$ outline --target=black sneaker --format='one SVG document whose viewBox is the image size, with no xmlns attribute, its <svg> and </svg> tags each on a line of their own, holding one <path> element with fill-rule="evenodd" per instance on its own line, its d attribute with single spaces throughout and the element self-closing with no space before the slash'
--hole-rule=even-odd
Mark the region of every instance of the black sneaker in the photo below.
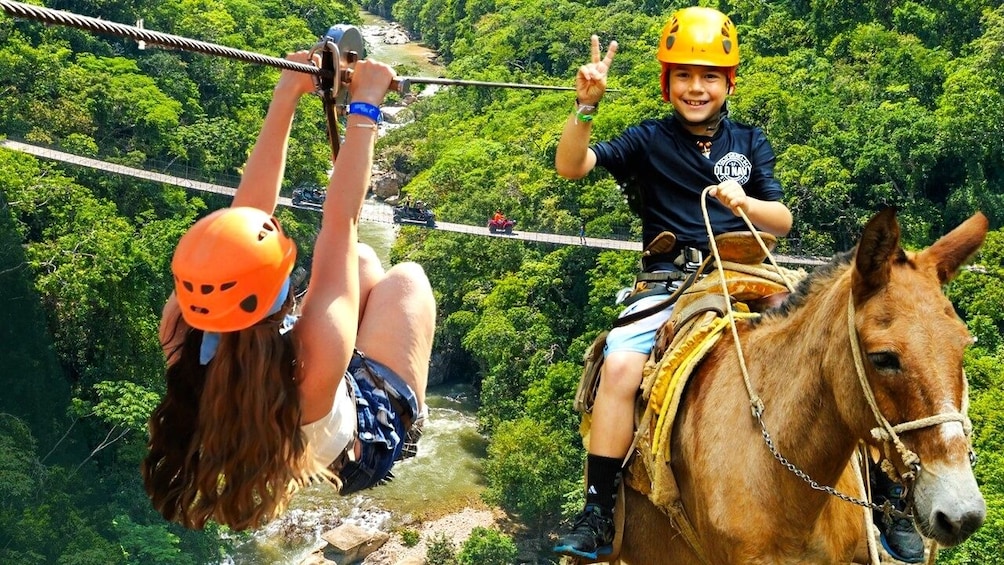
<svg viewBox="0 0 1004 565">
<path fill-rule="evenodd" d="M 597 505 L 589 504 L 577 515 L 569 532 L 559 537 L 558 541 L 553 550 L 557 553 L 594 560 L 612 553 L 612 545 L 615 527 L 612 516 Z"/>
<path fill-rule="evenodd" d="M 883 547 L 893 559 L 907 563 L 922 563 L 925 558 L 925 548 L 924 541 L 910 519 L 904 518 L 894 518 L 889 526 L 881 518 L 875 522 L 880 531 L 880 539 Z"/>
<path fill-rule="evenodd" d="M 880 532 L 880 540 L 887 553 L 893 558 L 901 562 L 910 563 L 920 563 L 924 561 L 925 555 L 925 543 L 911 519 L 902 517 L 891 517 L 890 523 L 882 511 L 876 509 L 873 513 L 874 521 Z M 905 512 L 908 505 L 905 495 L 905 490 L 903 486 L 889 478 L 880 468 L 878 464 L 874 463 L 871 475 L 873 493 L 873 500 L 876 504 L 883 505 L 887 502 L 891 504 L 894 509 L 900 512 Z"/>
</svg>

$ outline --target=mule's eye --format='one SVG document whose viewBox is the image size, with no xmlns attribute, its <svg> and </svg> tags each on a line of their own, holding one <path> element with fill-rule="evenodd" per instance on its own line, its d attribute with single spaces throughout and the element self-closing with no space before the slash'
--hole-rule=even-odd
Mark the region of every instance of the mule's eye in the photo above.
<svg viewBox="0 0 1004 565">
<path fill-rule="evenodd" d="M 896 354 L 889 352 L 868 353 L 869 360 L 876 369 L 880 371 L 899 371 L 901 367 L 898 356 Z"/>
</svg>

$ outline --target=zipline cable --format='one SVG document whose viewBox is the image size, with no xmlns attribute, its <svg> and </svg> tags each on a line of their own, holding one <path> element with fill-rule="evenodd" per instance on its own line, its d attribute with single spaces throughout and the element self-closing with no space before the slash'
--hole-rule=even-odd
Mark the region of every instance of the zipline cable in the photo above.
<svg viewBox="0 0 1004 565">
<path fill-rule="evenodd" d="M 197 52 L 316 75 L 323 75 L 321 69 L 312 66 L 278 58 L 167 34 L 71 13 L 7 0 L 0 0 L 0 5 L 6 13 L 14 17 L 33 19 L 46 23 L 78 28 L 83 30 L 120 36 L 173 49 L 180 49 Z"/>
<path fill-rule="evenodd" d="M 88 31 L 119 36 L 172 49 L 179 49 L 235 59 L 241 61 L 301 72 L 329 79 L 332 75 L 331 71 L 279 58 L 173 35 L 53 9 L 7 0 L 0 0 L 0 6 L 11 17 L 31 19 L 45 23 L 73 27 Z M 541 90 L 573 91 L 576 87 L 502 82 L 495 82 L 440 78 L 399 76 L 391 85 L 391 89 L 404 93 L 408 92 L 411 84 L 428 84 L 448 86 L 463 86 Z M 608 89 L 609 93 L 618 89 Z"/>
</svg>

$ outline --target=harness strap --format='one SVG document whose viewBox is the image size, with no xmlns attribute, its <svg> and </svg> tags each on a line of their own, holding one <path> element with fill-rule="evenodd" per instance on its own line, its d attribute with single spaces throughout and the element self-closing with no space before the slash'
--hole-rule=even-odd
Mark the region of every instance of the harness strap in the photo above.
<svg viewBox="0 0 1004 565">
<path fill-rule="evenodd" d="M 699 248 L 691 246 L 681 245 L 676 245 L 670 251 L 662 253 L 655 253 L 649 252 L 642 259 L 643 265 L 647 268 L 660 264 L 671 264 L 682 270 L 693 270 L 703 262 L 705 253 Z"/>
<path fill-rule="evenodd" d="M 676 324 L 678 328 L 682 328 L 695 317 L 709 311 L 713 311 L 720 316 L 724 317 L 728 310 L 728 298 L 722 295 L 709 293 L 702 296 L 688 304 L 679 311 L 675 313 L 677 317 Z"/>
<path fill-rule="evenodd" d="M 632 304 L 650 296 L 668 295 L 670 292 L 667 286 L 662 284 L 659 284 L 652 288 L 631 294 L 628 298 L 623 301 L 622 306 L 626 307 Z"/>
<path fill-rule="evenodd" d="M 624 326 L 649 316 L 670 307 L 675 303 L 685 290 L 691 287 L 699 276 L 697 272 L 690 274 L 666 299 L 652 306 L 615 319 L 612 325 L 615 328 Z"/>
<path fill-rule="evenodd" d="M 687 273 L 680 271 L 660 271 L 656 272 L 641 272 L 636 275 L 635 280 L 636 282 L 665 282 L 685 280 L 687 276 Z"/>
</svg>

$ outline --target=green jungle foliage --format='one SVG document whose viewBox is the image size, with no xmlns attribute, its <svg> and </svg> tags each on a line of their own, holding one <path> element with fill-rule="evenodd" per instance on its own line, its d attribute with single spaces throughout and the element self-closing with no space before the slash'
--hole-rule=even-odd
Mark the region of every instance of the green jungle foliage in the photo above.
<svg viewBox="0 0 1004 565">
<path fill-rule="evenodd" d="M 986 525 L 961 547 L 941 553 L 938 563 L 1004 565 L 1004 339 L 1004 173 L 1004 9 L 995 0 L 786 0 L 770 1 L 701 2 L 732 14 L 740 29 L 743 59 L 737 93 L 729 101 L 733 118 L 764 127 L 773 145 L 795 228 L 779 249 L 788 254 L 828 256 L 852 246 L 863 222 L 884 205 L 898 206 L 904 235 L 911 246 L 926 245 L 979 208 L 991 218 L 993 231 L 977 261 L 982 269 L 963 273 L 947 291 L 979 342 L 967 354 L 978 478 L 989 507 Z M 0 149 L 0 334 L 0 364 L 0 563 L 202 563 L 215 561 L 239 536 L 185 531 L 164 522 L 145 498 L 137 467 L 145 451 L 145 420 L 164 388 L 157 329 L 161 305 L 170 292 L 169 259 L 179 237 L 197 216 L 227 204 L 224 198 L 79 168 L 68 168 Z M 638 255 L 402 228 L 393 259 L 420 261 L 431 278 L 440 309 L 436 348 L 453 380 L 471 380 L 479 387 L 481 429 L 489 438 L 485 498 L 508 511 L 530 539 L 543 540 L 581 496 L 582 447 L 571 402 L 586 347 L 617 313 L 612 296 L 633 277 Z M 182 51 L 140 50 L 134 42 L 5 17 L 0 18 L 0 135 L 114 162 L 233 185 L 259 127 L 277 75 L 274 69 Z M 589 55 L 589 35 L 620 42 L 607 94 L 593 127 L 596 140 L 609 138 L 642 119 L 671 111 L 660 99 L 654 48 L 669 12 L 691 2 L 648 0 L 390 0 L 310 3 L 299 0 L 47 1 L 47 6 L 123 23 L 144 19 L 147 28 L 273 56 L 309 47 L 331 23 L 359 23 L 359 7 L 396 19 L 442 55 L 449 77 L 568 85 Z M 556 177 L 552 163 L 561 128 L 573 105 L 573 93 L 455 88 L 412 105 L 417 120 L 380 141 L 381 160 L 407 176 L 406 194 L 432 204 L 440 220 L 480 225 L 499 207 L 529 230 L 575 235 L 583 222 L 590 237 L 638 238 L 640 227 L 609 176 L 599 171 L 575 183 Z M 305 99 L 295 122 L 284 195 L 298 184 L 324 182 L 328 152 L 320 103 Z M 300 246 L 300 265 L 308 266 L 318 215 L 283 209 L 279 217 Z M 507 539 L 484 532 L 456 558 L 492 553 L 510 560 Z"/>
<path fill-rule="evenodd" d="M 462 565 L 508 565 L 515 562 L 518 555 L 518 550 L 512 539 L 494 530 L 481 527 L 475 527 L 470 536 L 465 542 L 458 556 L 458 562 Z"/>
</svg>

